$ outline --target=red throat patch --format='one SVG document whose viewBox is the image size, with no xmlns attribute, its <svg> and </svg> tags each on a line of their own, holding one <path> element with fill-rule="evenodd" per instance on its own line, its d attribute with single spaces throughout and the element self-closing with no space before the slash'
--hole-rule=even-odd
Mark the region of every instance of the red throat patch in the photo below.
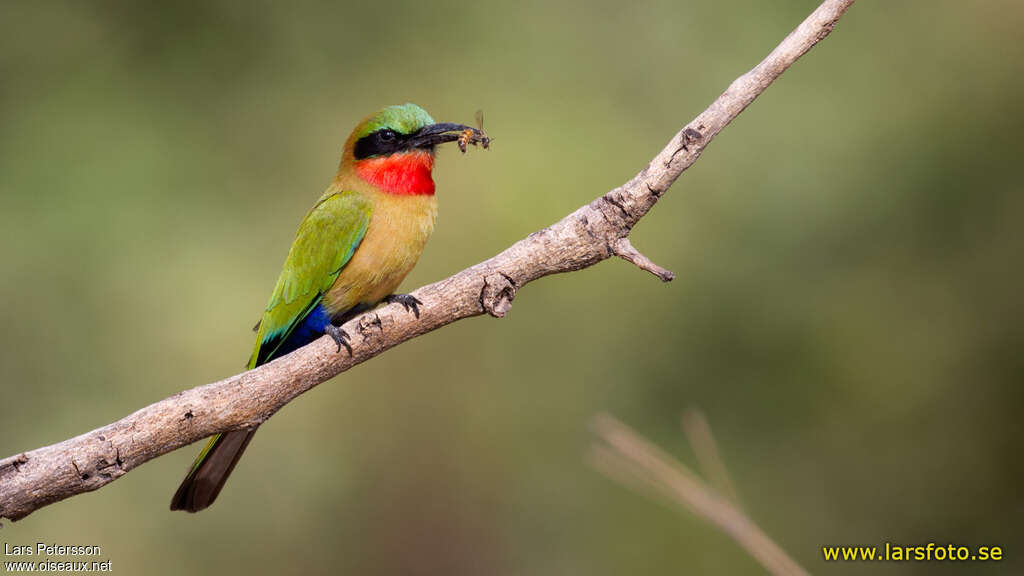
<svg viewBox="0 0 1024 576">
<path fill-rule="evenodd" d="M 363 159 L 355 162 L 355 170 L 359 177 L 390 194 L 401 195 L 433 195 L 436 188 L 432 179 L 433 155 L 429 152 L 417 150 L 409 152 L 398 153 L 387 156 Z"/>
</svg>

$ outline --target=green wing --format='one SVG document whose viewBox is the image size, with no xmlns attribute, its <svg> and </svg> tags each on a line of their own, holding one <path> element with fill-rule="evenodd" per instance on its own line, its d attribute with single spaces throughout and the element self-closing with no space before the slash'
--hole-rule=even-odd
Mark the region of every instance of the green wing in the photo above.
<svg viewBox="0 0 1024 576">
<path fill-rule="evenodd" d="M 306 216 L 300 225 L 277 283 L 259 325 L 256 344 L 248 367 L 253 368 L 267 361 L 302 321 L 320 302 L 325 292 L 330 288 L 361 242 L 369 224 L 372 206 L 369 200 L 355 192 L 342 192 L 324 197 Z"/>
</svg>

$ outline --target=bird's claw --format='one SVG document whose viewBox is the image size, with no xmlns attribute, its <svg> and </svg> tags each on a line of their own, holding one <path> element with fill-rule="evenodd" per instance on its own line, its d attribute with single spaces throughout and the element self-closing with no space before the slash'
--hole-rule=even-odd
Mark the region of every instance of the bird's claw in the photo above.
<svg viewBox="0 0 1024 576">
<path fill-rule="evenodd" d="M 349 337 L 346 331 L 335 325 L 329 323 L 324 332 L 333 339 L 337 345 L 337 352 L 340 352 L 343 345 L 350 355 L 352 357 L 352 349 L 348 341 Z"/>
<path fill-rule="evenodd" d="M 408 313 L 411 309 L 417 319 L 420 317 L 419 307 L 422 303 L 419 299 L 409 294 L 392 294 L 384 298 L 385 303 L 400 303 Z"/>
</svg>

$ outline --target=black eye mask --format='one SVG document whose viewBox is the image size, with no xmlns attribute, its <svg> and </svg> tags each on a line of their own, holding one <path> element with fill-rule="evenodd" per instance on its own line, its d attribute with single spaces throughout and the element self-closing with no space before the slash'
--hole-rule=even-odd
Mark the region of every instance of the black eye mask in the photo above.
<svg viewBox="0 0 1024 576">
<path fill-rule="evenodd" d="M 464 125 L 451 123 L 437 123 L 425 127 L 411 134 L 402 134 L 387 128 L 375 131 L 359 139 L 354 146 L 354 155 L 356 160 L 364 159 L 377 156 L 385 156 L 398 152 L 416 149 L 433 150 L 434 146 L 441 143 L 456 141 L 463 132 L 470 130 L 479 140 L 487 137 L 478 130 Z"/>
</svg>

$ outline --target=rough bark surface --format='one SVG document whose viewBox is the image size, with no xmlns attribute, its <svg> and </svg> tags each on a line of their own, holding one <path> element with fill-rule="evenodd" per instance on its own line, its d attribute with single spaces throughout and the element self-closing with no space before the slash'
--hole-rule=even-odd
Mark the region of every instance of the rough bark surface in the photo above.
<svg viewBox="0 0 1024 576">
<path fill-rule="evenodd" d="M 143 463 L 218 432 L 260 424 L 294 398 L 322 382 L 401 343 L 458 320 L 483 314 L 501 317 L 507 313 L 519 288 L 543 276 L 586 268 L 616 255 L 669 282 L 673 273 L 653 263 L 633 247 L 627 238 L 634 225 L 648 212 L 684 170 L 695 162 L 713 138 L 794 62 L 827 35 L 854 0 L 826 0 L 756 67 L 734 81 L 705 111 L 677 133 L 659 154 L 629 182 L 603 195 L 550 226 L 532 234 L 492 258 L 412 293 L 422 302 L 419 319 L 396 303 L 368 312 L 350 321 L 343 327 L 352 337 L 352 354 L 338 353 L 334 342 L 327 336 L 293 353 L 251 371 L 185 391 L 148 406 L 116 422 L 68 440 L 0 460 L 0 518 L 19 519 L 48 504 L 103 487 Z"/>
</svg>

